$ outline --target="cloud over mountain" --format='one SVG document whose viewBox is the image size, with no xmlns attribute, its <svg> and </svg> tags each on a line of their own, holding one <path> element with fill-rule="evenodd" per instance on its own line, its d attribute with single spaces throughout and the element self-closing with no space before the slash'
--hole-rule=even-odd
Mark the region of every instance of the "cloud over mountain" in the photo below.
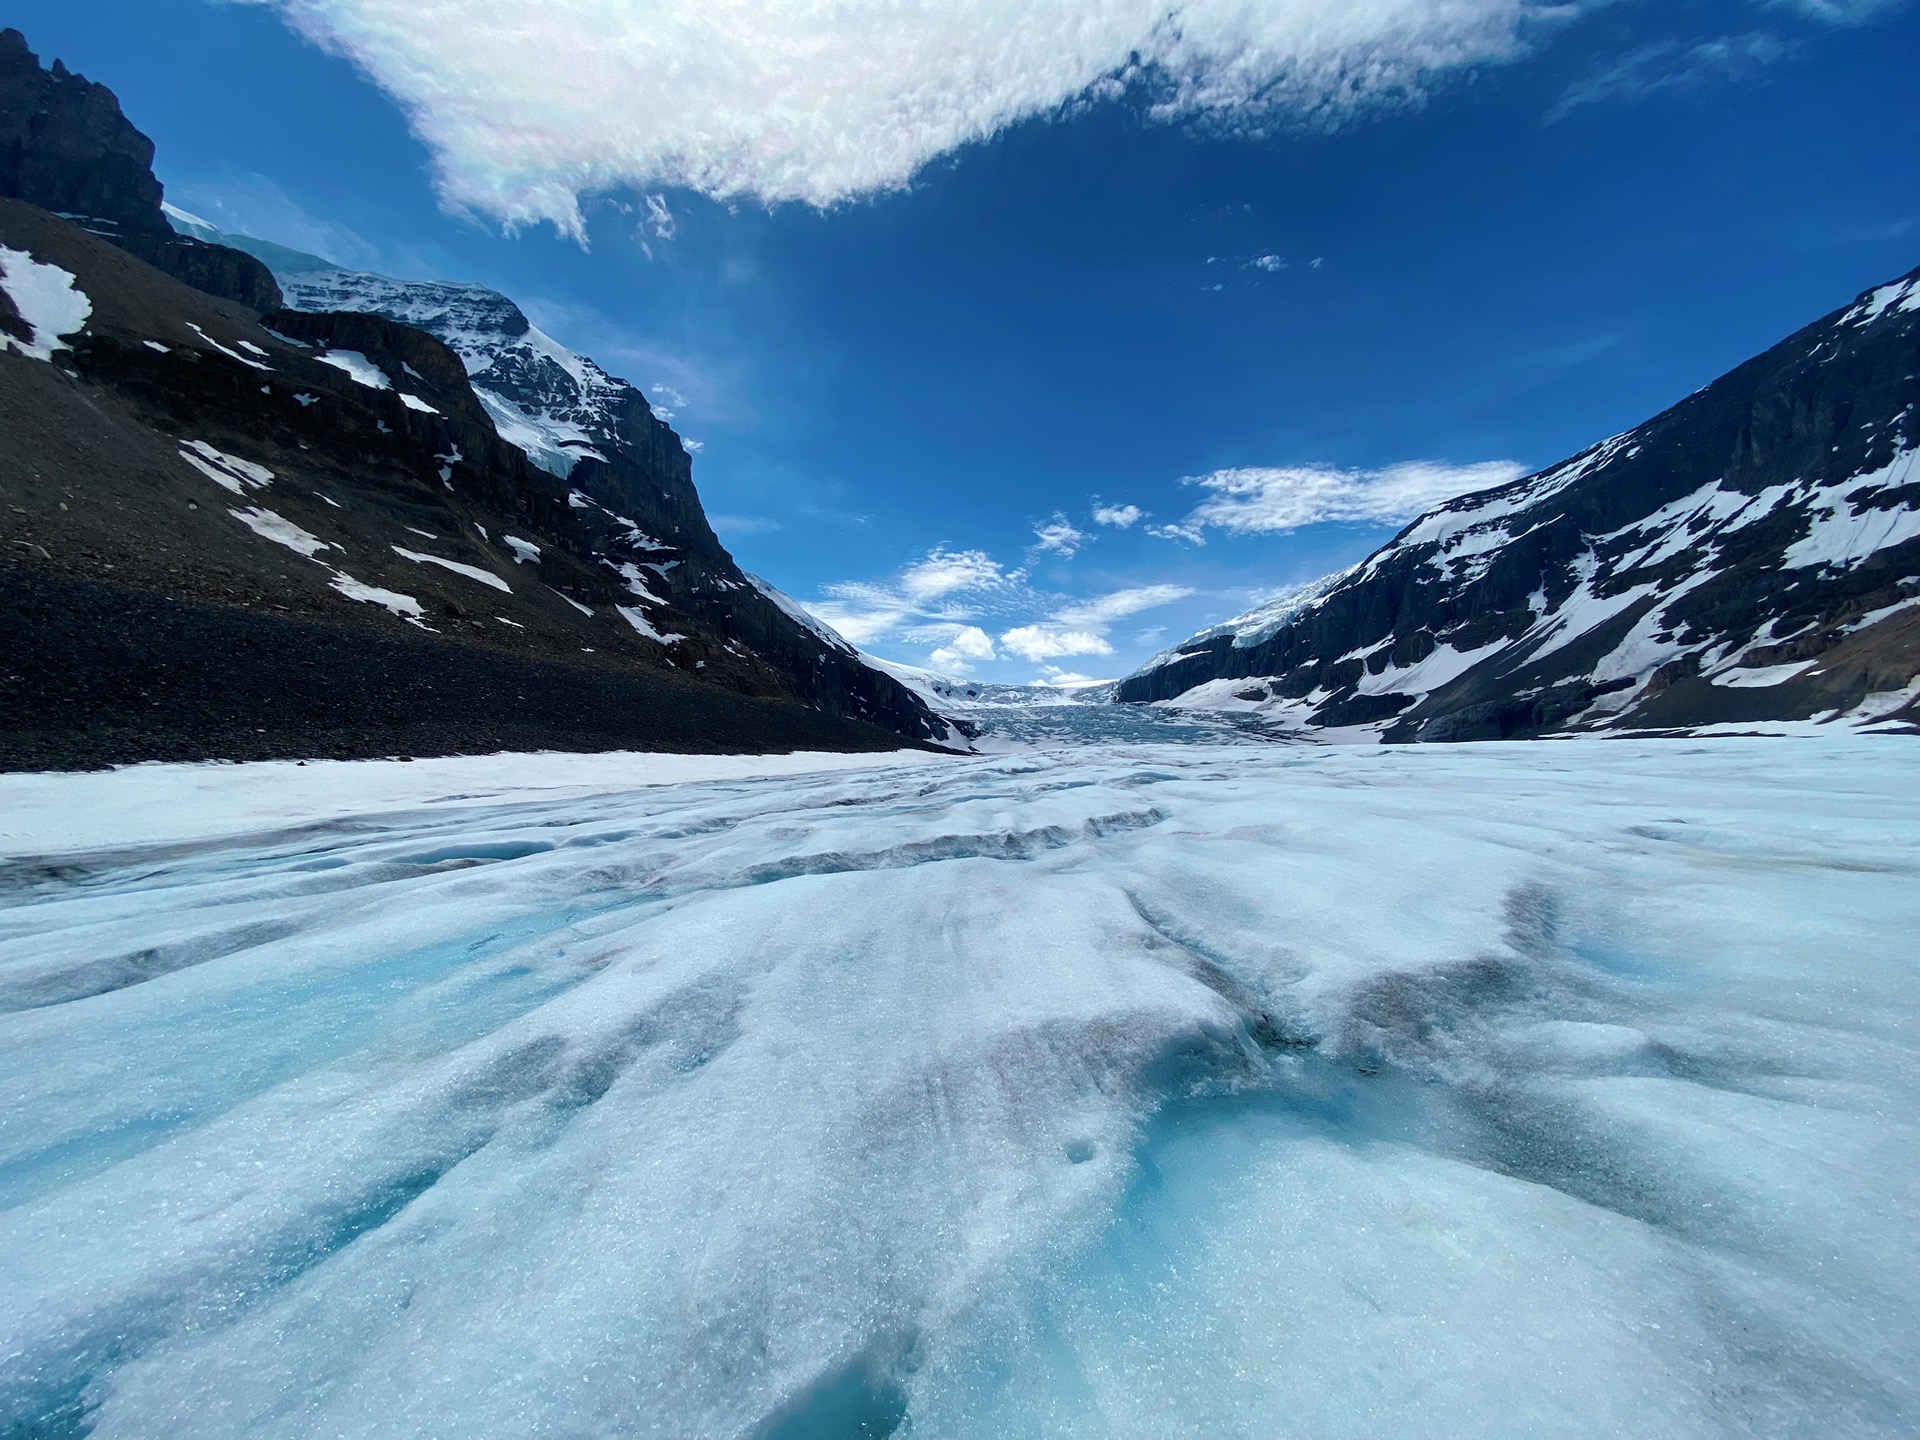
<svg viewBox="0 0 1920 1440">
<path fill-rule="evenodd" d="M 567 233 L 582 234 L 581 195 L 614 187 L 683 186 L 718 198 L 829 204 L 903 185 L 928 161 L 1026 118 L 1140 83 L 1161 119 L 1200 117 L 1233 127 L 1257 127 L 1287 115 L 1326 119 L 1374 102 L 1406 102 L 1437 71 L 1515 55 L 1529 17 L 1565 11 L 1542 0 L 972 0 L 554 0 L 538 5 L 500 0 L 249 0 L 276 7 L 302 35 L 356 63 L 408 110 L 417 131 L 435 153 L 445 200 L 511 224 L 551 221 Z"/>
</svg>

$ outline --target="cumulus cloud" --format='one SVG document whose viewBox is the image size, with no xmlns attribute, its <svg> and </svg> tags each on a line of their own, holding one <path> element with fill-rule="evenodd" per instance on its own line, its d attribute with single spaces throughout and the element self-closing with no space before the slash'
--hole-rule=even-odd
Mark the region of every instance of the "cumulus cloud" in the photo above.
<svg viewBox="0 0 1920 1440">
<path fill-rule="evenodd" d="M 968 675 L 975 661 L 991 661 L 998 658 L 992 639 L 977 626 L 955 626 L 946 642 L 930 653 L 929 662 L 935 669 L 958 676 Z"/>
<path fill-rule="evenodd" d="M 1320 122 L 1374 103 L 1408 103 L 1438 71 L 1518 55 L 1528 21 L 1565 12 L 1555 0 L 851 0 L 830 4 L 775 0 L 434 0 L 250 0 L 275 7 L 302 35 L 350 59 L 402 105 L 433 154 L 445 200 L 514 225 L 548 220 L 576 237 L 584 233 L 580 196 L 619 187 L 692 189 L 723 200 L 799 201 L 821 206 L 903 185 L 928 161 L 1026 118 L 1132 85 L 1145 89 L 1157 119 L 1202 118 L 1229 128 L 1257 128 L 1291 116 Z M 1799 0 L 1845 8 L 1849 0 Z"/>
<path fill-rule="evenodd" d="M 1125 530 L 1144 518 L 1147 512 L 1135 505 L 1127 504 L 1118 506 L 1096 505 L 1092 512 L 1093 518 L 1096 524 Z"/>
<path fill-rule="evenodd" d="M 1015 655 L 1037 663 L 1069 656 L 1113 654 L 1110 631 L 1118 621 L 1185 599 L 1194 592 L 1182 585 L 1160 584 L 1129 587 L 1075 600 L 1034 591 L 1024 570 L 1009 570 L 980 550 L 949 550 L 942 546 L 883 581 L 834 583 L 806 608 L 857 647 L 886 643 L 931 646 L 925 663 L 944 674 L 967 675 L 975 664 Z M 1005 627 L 995 640 L 986 625 Z"/>
<path fill-rule="evenodd" d="M 1124 589 L 1062 606 L 1047 620 L 1016 627 L 1005 632 L 1000 639 L 1002 648 L 1036 662 L 1071 656 L 1112 654 L 1114 649 L 1108 637 L 1110 626 L 1117 620 L 1186 598 L 1193 593 L 1188 587 L 1164 584 Z"/>
<path fill-rule="evenodd" d="M 1034 528 L 1037 551 L 1057 553 L 1063 558 L 1072 558 L 1089 537 L 1076 527 L 1062 514 L 1056 513 L 1051 520 Z"/>
<path fill-rule="evenodd" d="M 1039 683 L 1060 689 L 1081 689 L 1104 683 L 1099 679 L 1051 665 L 1042 665 L 1041 670 L 1041 678 Z"/>
<path fill-rule="evenodd" d="M 1001 644 L 1005 649 L 1036 662 L 1059 657 L 1086 655 L 1107 655 L 1113 653 L 1113 647 L 1103 633 L 1091 629 L 1071 627 L 1048 622 L 1019 626 L 1001 635 Z"/>
<path fill-rule="evenodd" d="M 1504 460 L 1460 466 L 1418 460 L 1375 470 L 1347 470 L 1324 467 L 1233 468 L 1181 481 L 1209 492 L 1206 499 L 1180 523 L 1149 528 L 1152 535 L 1200 544 L 1209 528 L 1236 534 L 1282 533 L 1323 522 L 1400 523 L 1456 496 L 1509 483 L 1527 473 L 1524 466 Z"/>
</svg>

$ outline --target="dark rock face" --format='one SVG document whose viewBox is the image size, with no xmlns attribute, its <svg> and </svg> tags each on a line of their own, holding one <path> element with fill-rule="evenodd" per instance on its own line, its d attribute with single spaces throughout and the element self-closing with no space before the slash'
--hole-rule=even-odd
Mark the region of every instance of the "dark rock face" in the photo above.
<svg viewBox="0 0 1920 1440">
<path fill-rule="evenodd" d="M 1388 741 L 1502 738 L 1591 729 L 1678 730 L 1719 723 L 1842 718 L 1915 722 L 1920 635 L 1920 271 L 1869 292 L 1640 427 L 1536 476 L 1451 502 L 1418 520 L 1365 562 L 1284 608 L 1196 638 L 1121 685 L 1121 702 L 1237 700 L 1254 706 L 1279 728 L 1311 731 L 1371 724 Z"/>
<path fill-rule="evenodd" d="M 854 685 L 873 673 L 784 615 L 783 648 L 768 655 L 654 588 L 682 557 L 501 440 L 459 357 L 433 336 L 377 315 L 277 312 L 266 318 L 183 285 L 94 234 L 18 200 L 0 200 L 0 244 L 64 271 L 89 302 L 86 323 L 47 359 L 0 353 L 0 563 L 19 640 L 0 664 L 0 764 L 73 764 L 204 755 L 423 753 L 471 748 L 870 749 L 949 732 L 887 676 L 838 707 L 808 701 L 818 679 L 782 667 L 782 658 L 848 666 Z M 763 597 L 739 581 L 756 623 Z"/>
<path fill-rule="evenodd" d="M 796 618 L 742 572 L 711 529 L 693 483 L 691 457 L 680 437 L 636 388 L 538 331 L 510 299 L 479 286 L 404 281 L 342 269 L 274 247 L 261 248 L 285 267 L 280 277 L 290 305 L 316 314 L 337 336 L 351 314 L 429 331 L 455 352 L 481 404 L 507 439 L 539 467 L 563 481 L 574 525 L 590 532 L 589 552 L 631 592 L 626 603 L 664 604 L 673 632 L 717 636 L 724 646 L 752 654 L 778 675 L 784 691 L 808 705 L 923 737 L 950 737 L 956 728 L 933 716 L 907 686 L 863 663 L 850 646 Z"/>
<path fill-rule="evenodd" d="M 252 694 L 269 754 L 301 728 L 271 693 L 306 694 L 312 677 L 286 670 L 303 644 L 327 655 L 338 694 L 392 691 L 401 653 L 443 677 L 430 704 L 418 694 L 366 708 L 398 711 L 355 740 L 345 711 L 332 706 L 327 745 L 375 754 L 404 732 L 418 745 L 523 744 L 688 749 L 689 726 L 669 712 L 679 696 L 706 750 L 865 747 L 955 737 L 915 694 L 741 574 L 702 512 L 685 446 L 635 389 L 536 332 L 510 300 L 470 286 L 403 286 L 265 246 L 332 275 L 344 304 L 312 305 L 312 275 L 289 310 L 267 265 L 245 251 L 172 231 L 149 167 L 153 151 L 105 88 L 38 63 L 17 31 L 0 35 L 0 223 L 0 243 L 63 271 L 87 300 L 85 323 L 50 348 L 8 301 L 1 311 L 0 385 L 0 571 L 16 571 L 15 595 L 68 594 L 103 626 L 112 607 L 150 615 L 163 650 L 216 636 L 243 661 L 176 654 L 153 666 L 152 725 L 88 721 L 103 746 L 59 750 L 56 686 L 35 682 L 11 693 L 6 724 L 42 738 L 1 752 L 56 763 L 230 752 L 237 703 L 183 704 L 174 684 Z M 380 680 L 348 673 L 360 652 L 389 656 Z M 105 636 L 66 643 L 75 658 L 114 650 Z M 98 711 L 120 692 L 102 678 L 87 703 Z M 313 622 L 322 631 L 288 631 L 282 621 Z"/>
<path fill-rule="evenodd" d="M 68 72 L 57 60 L 51 71 L 43 70 L 20 31 L 0 30 L 0 196 L 22 199 L 93 230 L 187 284 L 262 312 L 280 307 L 280 295 L 270 271 L 251 255 L 174 234 L 161 211 L 162 187 L 151 171 L 154 144 L 124 117 L 113 91 Z"/>
<path fill-rule="evenodd" d="M 563 749 L 586 752 L 638 748 L 675 753 L 753 753 L 786 749 L 880 751 L 898 747 L 897 735 L 777 701 L 747 697 L 667 676 L 581 668 L 443 643 L 419 632 L 383 634 L 200 602 L 179 601 L 106 583 L 17 570 L 0 570 L 0 629 L 11 638 L 0 686 L 0 770 L 81 768 L 143 760 L 352 758 Z"/>
</svg>

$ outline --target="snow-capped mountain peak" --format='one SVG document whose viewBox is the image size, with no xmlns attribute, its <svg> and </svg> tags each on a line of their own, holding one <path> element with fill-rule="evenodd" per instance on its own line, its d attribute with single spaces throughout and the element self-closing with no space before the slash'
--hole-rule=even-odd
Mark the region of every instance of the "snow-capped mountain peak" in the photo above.
<svg viewBox="0 0 1920 1440">
<path fill-rule="evenodd" d="M 433 334 L 460 356 L 475 390 L 505 440 L 526 452 L 537 466 L 566 479 L 581 459 L 607 460 L 627 442 L 622 423 L 633 406 L 652 413 L 640 391 L 537 329 L 511 299 L 479 285 L 400 281 L 365 272 L 332 268 L 279 275 L 290 308 L 314 311 L 352 311 L 378 314 Z"/>
</svg>

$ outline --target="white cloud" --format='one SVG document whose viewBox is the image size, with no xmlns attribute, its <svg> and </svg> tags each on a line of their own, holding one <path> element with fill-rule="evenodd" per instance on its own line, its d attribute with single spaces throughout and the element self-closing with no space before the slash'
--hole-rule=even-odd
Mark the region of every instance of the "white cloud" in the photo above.
<svg viewBox="0 0 1920 1440">
<path fill-rule="evenodd" d="M 926 558 L 906 568 L 900 578 L 901 587 L 906 595 L 917 601 L 924 602 L 962 591 L 994 589 L 1006 583 L 1010 577 L 1000 564 L 979 550 L 952 552 L 937 546 Z"/>
<path fill-rule="evenodd" d="M 1188 523 L 1170 523 L 1147 527 L 1146 533 L 1157 538 L 1183 541 L 1196 545 L 1203 545 L 1205 541 L 1204 532 L 1200 525 Z"/>
<path fill-rule="evenodd" d="M 1190 588 L 1176 585 L 1161 584 L 1124 589 L 1070 605 L 1056 612 L 1054 619 L 1069 626 L 1103 626 L 1117 620 L 1187 598 L 1194 592 Z"/>
<path fill-rule="evenodd" d="M 951 631 L 945 628 L 976 619 L 980 598 L 1016 588 L 1025 580 L 1022 572 L 1009 572 L 981 550 L 951 551 L 938 546 L 922 559 L 907 566 L 888 582 L 839 582 L 824 587 L 824 598 L 808 607 L 856 646 L 864 646 L 904 630 L 951 643 Z"/>
<path fill-rule="evenodd" d="M 649 194 L 644 197 L 647 214 L 645 225 L 655 238 L 670 240 L 675 238 L 677 223 L 663 196 L 658 194 Z"/>
<path fill-rule="evenodd" d="M 1090 629 L 1069 627 L 1050 623 L 1036 623 L 1015 628 L 1003 634 L 1000 643 L 1005 649 L 1036 662 L 1059 657 L 1082 655 L 1105 655 L 1113 653 L 1113 647 L 1102 633 Z"/>
<path fill-rule="evenodd" d="M 1260 269 L 1273 274 L 1288 268 L 1288 261 L 1276 254 L 1265 254 L 1254 258 L 1249 263 L 1250 267 Z"/>
<path fill-rule="evenodd" d="M 1069 604 L 1055 611 L 1048 620 L 1016 627 L 1001 635 L 1001 647 L 1035 662 L 1074 655 L 1106 655 L 1114 652 L 1107 635 L 1114 621 L 1186 598 L 1193 593 L 1188 587 L 1164 584 L 1129 588 Z"/>
<path fill-rule="evenodd" d="M 1210 493 L 1181 523 L 1150 527 L 1149 534 L 1201 544 L 1209 527 L 1235 534 L 1284 533 L 1309 525 L 1328 522 L 1401 523 L 1450 498 L 1511 482 L 1526 474 L 1526 467 L 1511 461 L 1495 461 L 1461 466 L 1416 460 L 1376 470 L 1344 470 L 1325 467 L 1234 468 L 1182 480 Z"/>
<path fill-rule="evenodd" d="M 1162 121 L 1194 117 L 1242 130 L 1297 116 L 1321 123 L 1368 104 L 1417 103 L 1424 79 L 1447 68 L 1517 56 L 1527 20 L 1565 12 L 1550 0 L 847 0 L 832 4 L 773 0 L 547 0 L 250 0 L 276 7 L 301 34 L 352 60 L 401 103 L 433 154 L 446 201 L 515 224 L 550 221 L 574 236 L 584 233 L 579 197 L 618 187 L 685 187 L 717 198 L 828 204 L 903 185 L 929 160 L 1080 98 L 1142 85 Z"/>
<path fill-rule="evenodd" d="M 418 257 L 386 255 L 350 228 L 329 220 L 316 219 L 274 181 L 257 172 L 214 179 L 193 180 L 167 187 L 168 198 L 222 230 L 269 241 L 352 268 L 376 268 L 382 266 L 430 274 L 438 273 L 418 263 Z"/>
<path fill-rule="evenodd" d="M 1083 688 L 1104 683 L 1100 679 L 1064 669 L 1053 665 L 1042 665 L 1041 670 L 1042 679 L 1040 683 L 1057 688 L 1070 690 Z"/>
<path fill-rule="evenodd" d="M 1129 528 L 1143 518 L 1148 513 L 1135 505 L 1128 504 L 1119 506 L 1096 505 L 1092 513 L 1095 524 L 1121 529 Z"/>
<path fill-rule="evenodd" d="M 965 676 L 974 664 L 1013 655 L 1037 662 L 1073 655 L 1105 655 L 1115 653 L 1109 635 L 1115 622 L 1186 598 L 1193 593 L 1188 587 L 1166 584 L 1136 586 L 1078 600 L 1035 593 L 1024 570 L 1008 570 L 982 551 L 936 549 L 883 582 L 840 582 L 824 587 L 824 596 L 806 607 L 857 647 L 871 647 L 880 642 L 933 646 L 926 662 L 936 671 Z M 990 614 L 1006 627 L 996 642 L 982 623 Z"/>
<path fill-rule="evenodd" d="M 1692 94 L 1720 83 L 1746 81 L 1789 55 L 1790 43 L 1764 31 L 1749 34 L 1724 36 L 1689 44 L 1665 40 L 1642 46 L 1571 86 L 1545 116 L 1547 123 L 1558 122 L 1584 106 L 1642 99 L 1661 94 Z"/>
<path fill-rule="evenodd" d="M 1050 521 L 1034 528 L 1037 551 L 1058 553 L 1062 558 L 1072 558 L 1089 537 L 1068 521 L 1064 515 L 1057 512 Z"/>
<path fill-rule="evenodd" d="M 973 662 L 998 659 L 992 639 L 977 626 L 956 626 L 946 642 L 929 654 L 929 664 L 936 670 L 962 677 L 970 672 Z"/>
<path fill-rule="evenodd" d="M 1904 4 L 1906 0 L 1769 0 L 1773 8 L 1794 11 L 1836 25 L 1853 25 L 1866 23 L 1883 13 L 1893 10 Z"/>
</svg>

